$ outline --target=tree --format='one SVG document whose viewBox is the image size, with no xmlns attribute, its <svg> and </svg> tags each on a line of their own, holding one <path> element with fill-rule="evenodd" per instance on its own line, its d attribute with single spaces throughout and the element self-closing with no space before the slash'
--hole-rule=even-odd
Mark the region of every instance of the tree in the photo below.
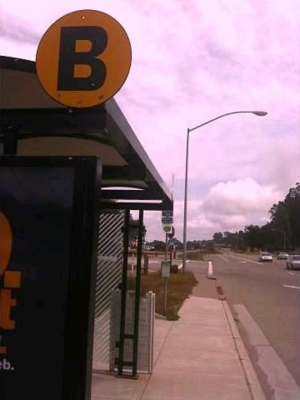
<svg viewBox="0 0 300 400">
<path fill-rule="evenodd" d="M 213 239 L 215 243 L 222 243 L 223 241 L 223 234 L 220 232 L 216 232 L 215 234 L 214 232 Z"/>
<path fill-rule="evenodd" d="M 160 251 L 165 251 L 166 244 L 165 243 L 165 242 L 157 240 L 155 240 L 150 244 L 153 246 L 155 250 Z"/>
<path fill-rule="evenodd" d="M 256 225 L 248 225 L 250 226 L 246 226 L 244 230 L 244 237 L 246 242 L 248 246 L 252 250 L 257 249 L 263 247 L 261 246 L 262 244 L 260 238 L 260 227 Z"/>
<path fill-rule="evenodd" d="M 278 204 L 274 204 L 269 211 L 271 215 L 271 222 L 273 229 L 282 230 L 286 236 L 287 246 L 293 248 L 300 248 L 300 185 L 297 181 L 295 188 L 291 188 L 288 193 L 284 200 L 279 202 Z"/>
<path fill-rule="evenodd" d="M 227 246 L 238 249 L 244 249 L 248 247 L 252 249 L 262 249 L 271 251 L 283 249 L 283 236 L 277 232 L 282 231 L 286 240 L 287 249 L 300 249 L 300 184 L 298 181 L 294 188 L 290 189 L 284 200 L 280 201 L 272 206 L 269 212 L 271 216 L 271 221 L 262 226 L 254 225 L 249 225 L 244 228 L 244 231 L 234 232 L 217 232 L 213 234 L 213 240 L 207 243 Z"/>
</svg>

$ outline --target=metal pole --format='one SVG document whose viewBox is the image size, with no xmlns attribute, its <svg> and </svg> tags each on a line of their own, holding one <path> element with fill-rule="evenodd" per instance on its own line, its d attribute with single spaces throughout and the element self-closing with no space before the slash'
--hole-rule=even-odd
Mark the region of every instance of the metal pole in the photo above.
<svg viewBox="0 0 300 400">
<path fill-rule="evenodd" d="M 167 306 L 168 288 L 168 278 L 164 278 L 164 314 L 166 317 L 167 313 Z M 170 254 L 169 253 L 170 259 L 170 271 L 172 267 L 172 253 L 173 249 L 172 246 L 169 246 Z"/>
<path fill-rule="evenodd" d="M 130 210 L 126 209 L 125 211 L 124 232 L 124 236 L 123 263 L 122 279 L 121 300 L 121 305 L 120 328 L 120 336 L 119 347 L 118 370 L 118 375 L 122 375 L 123 371 L 123 367 L 125 332 L 125 326 L 126 306 L 127 284 L 127 278 L 128 258 L 129 232 Z"/>
<path fill-rule="evenodd" d="M 5 130 L 4 134 L 3 145 L 3 154 L 12 156 L 17 154 L 18 138 L 18 133 L 17 129 L 13 128 L 8 128 L 10 129 Z"/>
<path fill-rule="evenodd" d="M 283 234 L 283 243 L 284 241 L 283 246 L 284 246 L 283 250 L 286 251 L 286 235 L 285 231 L 281 230 L 277 230 Z"/>
<path fill-rule="evenodd" d="M 169 279 L 165 277 L 164 280 L 164 314 L 166 317 L 167 313 L 167 279 Z"/>
<path fill-rule="evenodd" d="M 165 247 L 165 260 L 167 260 L 168 248 L 168 236 L 166 232 Z"/>
<path fill-rule="evenodd" d="M 286 251 L 286 235 L 285 231 L 275 228 L 274 228 L 271 230 L 281 232 L 283 235 L 283 248 L 284 246 L 283 250 Z"/>
<path fill-rule="evenodd" d="M 140 296 L 141 274 L 142 252 L 143 230 L 143 210 L 139 210 L 139 224 L 138 237 L 137 260 L 136 278 L 135 293 L 135 300 L 134 323 L 134 328 L 133 351 L 133 365 L 132 374 L 135 378 L 137 374 L 138 354 L 138 347 L 139 325 L 139 320 L 140 300 Z"/>
<path fill-rule="evenodd" d="M 189 133 L 210 123 L 224 117 L 234 114 L 251 113 L 258 116 L 264 116 L 268 113 L 264 111 L 252 111 L 246 110 L 248 111 L 235 111 L 223 114 L 203 123 L 192 128 L 191 129 L 187 128 L 187 135 L 186 156 L 185 179 L 185 185 L 184 206 L 184 210 L 183 233 L 183 272 L 185 272 L 186 264 L 187 237 L 186 233 L 187 229 L 187 201 L 188 179 L 188 165 L 189 143 Z"/>
<path fill-rule="evenodd" d="M 188 181 L 188 166 L 189 146 L 189 135 L 190 131 L 188 127 L 187 129 L 187 134 L 186 151 L 186 155 L 185 176 L 185 182 L 184 203 L 184 211 L 183 232 L 183 272 L 185 272 L 186 266 L 186 260 L 187 242 L 187 238 L 186 240 L 187 234 L 187 201 Z"/>
</svg>

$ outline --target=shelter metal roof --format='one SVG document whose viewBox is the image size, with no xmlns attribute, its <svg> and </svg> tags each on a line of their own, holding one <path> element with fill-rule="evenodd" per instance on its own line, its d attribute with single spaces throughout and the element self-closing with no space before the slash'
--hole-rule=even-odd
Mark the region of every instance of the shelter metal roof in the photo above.
<svg viewBox="0 0 300 400">
<path fill-rule="evenodd" d="M 14 135 L 18 139 L 17 156 L 96 156 L 100 158 L 103 164 L 103 177 L 102 203 L 108 202 L 110 208 L 130 207 L 132 209 L 173 210 L 173 203 L 171 194 L 132 129 L 115 100 L 111 99 L 104 104 L 91 108 L 84 109 L 65 107 L 49 97 L 40 84 L 36 74 L 35 62 L 21 59 L 0 56 L 0 105 L 1 109 L 0 138 L 1 146 Z"/>
</svg>

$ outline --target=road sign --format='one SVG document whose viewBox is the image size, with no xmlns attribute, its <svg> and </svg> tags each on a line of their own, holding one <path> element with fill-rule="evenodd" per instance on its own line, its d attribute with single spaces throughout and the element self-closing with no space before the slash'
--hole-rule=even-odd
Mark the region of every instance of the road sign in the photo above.
<svg viewBox="0 0 300 400">
<path fill-rule="evenodd" d="M 174 236 L 175 232 L 175 230 L 173 226 L 172 225 L 171 229 L 167 234 L 168 237 L 171 238 Z"/>
<path fill-rule="evenodd" d="M 171 210 L 165 210 L 163 211 L 162 212 L 162 223 L 165 224 L 173 224 L 173 211 Z"/>
<path fill-rule="evenodd" d="M 164 278 L 169 278 L 170 276 L 170 261 L 162 261 L 161 264 L 161 277 Z"/>
<path fill-rule="evenodd" d="M 166 224 L 164 224 L 163 227 L 164 232 L 166 232 L 167 233 L 171 231 L 172 227 L 172 225 Z"/>
<path fill-rule="evenodd" d="M 48 94 L 55 100 L 64 105 L 79 108 L 91 107 L 103 103 L 117 93 L 127 78 L 130 69 L 132 56 L 130 41 L 123 27 L 112 17 L 102 12 L 91 10 L 81 10 L 66 15 L 59 19 L 46 31 L 39 44 L 36 57 L 37 74 L 41 84 Z"/>
<path fill-rule="evenodd" d="M 173 216 L 172 218 L 168 217 L 162 217 L 162 223 L 165 224 L 172 224 L 173 222 Z"/>
</svg>

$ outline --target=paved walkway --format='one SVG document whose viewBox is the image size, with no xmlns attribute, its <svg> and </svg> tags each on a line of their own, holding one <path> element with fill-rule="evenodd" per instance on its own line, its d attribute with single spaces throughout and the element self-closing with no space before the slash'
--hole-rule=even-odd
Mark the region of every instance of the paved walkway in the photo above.
<svg viewBox="0 0 300 400">
<path fill-rule="evenodd" d="M 97 400 L 228 400 L 264 400 L 265 398 L 226 301 L 222 301 L 209 295 L 215 290 L 216 282 L 203 277 L 195 289 L 192 296 L 186 300 L 180 311 L 180 320 L 172 322 L 159 319 L 155 320 L 154 355 L 154 370 L 152 375 L 140 374 L 138 380 L 125 379 L 103 374 L 93 376 L 92 399 Z M 200 297 L 201 286 L 205 287 L 205 292 L 209 297 Z"/>
</svg>

